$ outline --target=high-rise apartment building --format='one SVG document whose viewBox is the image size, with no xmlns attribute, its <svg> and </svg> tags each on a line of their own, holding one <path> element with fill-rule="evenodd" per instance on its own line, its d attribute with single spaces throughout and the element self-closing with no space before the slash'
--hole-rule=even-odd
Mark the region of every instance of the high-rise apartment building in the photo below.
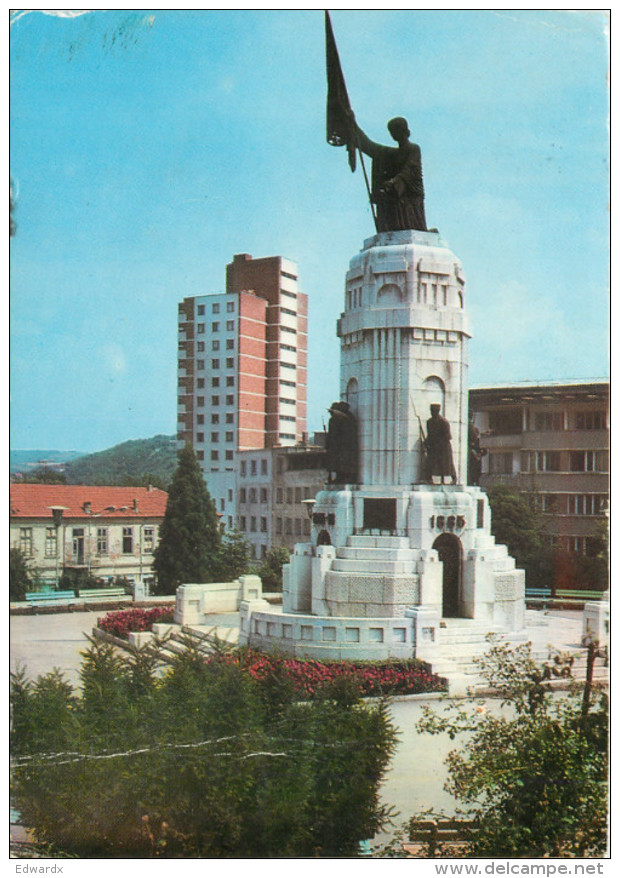
<svg viewBox="0 0 620 878">
<path fill-rule="evenodd" d="M 237 451 L 295 444 L 303 439 L 306 432 L 307 378 L 307 296 L 297 290 L 297 264 L 280 256 L 254 259 L 248 254 L 238 254 L 226 268 L 226 292 L 185 298 L 179 305 L 178 347 L 178 444 L 192 443 L 210 491 L 225 525 L 230 526 L 236 519 L 235 456 Z"/>
</svg>

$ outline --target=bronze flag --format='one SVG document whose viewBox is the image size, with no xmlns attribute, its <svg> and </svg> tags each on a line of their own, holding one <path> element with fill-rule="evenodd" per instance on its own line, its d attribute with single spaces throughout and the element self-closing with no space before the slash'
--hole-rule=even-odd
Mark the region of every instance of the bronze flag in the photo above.
<svg viewBox="0 0 620 878">
<path fill-rule="evenodd" d="M 327 141 L 330 145 L 347 147 L 350 169 L 355 172 L 356 164 L 356 141 L 354 123 L 347 90 L 333 33 L 329 12 L 325 11 L 327 89 Z"/>
</svg>

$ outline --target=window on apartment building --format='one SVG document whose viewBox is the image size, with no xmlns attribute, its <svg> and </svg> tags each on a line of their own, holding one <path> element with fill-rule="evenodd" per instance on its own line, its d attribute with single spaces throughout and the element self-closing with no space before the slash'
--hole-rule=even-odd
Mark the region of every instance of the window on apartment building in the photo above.
<svg viewBox="0 0 620 878">
<path fill-rule="evenodd" d="M 220 360 L 216 358 L 211 360 L 211 365 L 213 370 L 214 369 L 215 370 L 220 368 Z"/>
<path fill-rule="evenodd" d="M 55 558 L 57 550 L 57 532 L 55 527 L 46 527 L 45 532 L 45 557 L 50 558 Z"/>
<path fill-rule="evenodd" d="M 210 457 L 211 461 L 218 461 L 219 459 L 219 452 L 216 450 L 212 450 L 210 454 Z"/>
<path fill-rule="evenodd" d="M 295 405 L 295 400 L 293 399 L 286 398 L 280 397 L 279 400 L 282 403 L 286 404 Z"/>
<path fill-rule="evenodd" d="M 197 362 L 197 369 L 200 370 L 204 370 L 205 368 L 205 360 L 203 359 L 198 359 Z"/>
<path fill-rule="evenodd" d="M 220 417 L 218 413 L 215 413 L 211 415 L 211 423 L 212 425 L 219 424 L 220 420 Z"/>
<path fill-rule="evenodd" d="M 239 529 L 244 532 L 246 531 L 246 517 L 244 516 L 240 516 L 239 519 Z"/>
<path fill-rule="evenodd" d="M 295 490 L 295 503 L 300 503 L 302 499 L 302 496 L 301 487 L 296 487 Z"/>
<path fill-rule="evenodd" d="M 204 389 L 205 387 L 205 379 L 203 378 L 198 378 L 197 381 L 197 389 Z"/>
<path fill-rule="evenodd" d="M 311 533 L 311 524 L 310 520 L 306 518 L 306 519 L 303 520 L 303 531 L 304 535 L 309 536 Z"/>
<path fill-rule="evenodd" d="M 252 503 L 256 503 L 256 499 L 257 495 L 256 492 L 256 488 L 250 488 L 249 491 L 249 502 Z"/>
<path fill-rule="evenodd" d="M 256 532 L 257 527 L 257 523 L 256 516 L 251 516 L 250 523 L 250 531 L 252 532 Z"/>
<path fill-rule="evenodd" d="M 235 380 L 234 376 L 227 376 L 226 379 L 226 386 L 231 387 L 235 385 Z"/>
<path fill-rule="evenodd" d="M 287 344 L 281 343 L 280 345 L 280 349 L 283 350 L 291 352 L 296 352 L 296 347 Z"/>
<path fill-rule="evenodd" d="M 226 450 L 225 453 L 225 457 L 226 461 L 232 461 L 233 459 L 233 451 L 231 450 Z"/>
<path fill-rule="evenodd" d="M 122 532 L 122 550 L 123 554 L 133 554 L 133 527 L 123 527 Z"/>
<path fill-rule="evenodd" d="M 240 465 L 240 473 L 242 477 L 246 477 L 247 461 L 243 460 Z"/>
<path fill-rule="evenodd" d="M 203 316 L 205 313 L 205 305 L 198 305 L 197 308 L 197 312 L 198 316 Z"/>
<path fill-rule="evenodd" d="M 235 302 L 233 301 L 228 301 L 227 304 L 227 312 L 230 313 L 234 313 L 235 309 Z"/>
<path fill-rule="evenodd" d="M 219 314 L 220 310 L 220 304 L 218 303 L 212 303 L 212 313 L 215 314 Z"/>
<path fill-rule="evenodd" d="M 234 320 L 228 320 L 226 323 L 226 330 L 229 331 L 234 331 L 235 325 Z"/>
<path fill-rule="evenodd" d="M 489 454 L 489 472 L 493 474 L 512 474 L 513 456 L 511 452 L 493 452 Z"/>
<path fill-rule="evenodd" d="M 205 397 L 203 396 L 197 396 L 197 406 L 201 407 L 205 405 Z"/>
<path fill-rule="evenodd" d="M 562 454 L 558 451 L 541 451 L 535 453 L 536 472 L 558 472 L 562 471 Z"/>
<path fill-rule="evenodd" d="M 204 436 L 204 432 L 197 432 L 196 437 L 196 441 L 202 443 L 205 441 Z"/>
<path fill-rule="evenodd" d="M 226 413 L 225 418 L 226 425 L 227 424 L 233 424 L 234 422 L 234 414 L 232 413 Z"/>
<path fill-rule="evenodd" d="M 265 459 L 261 459 L 261 475 L 265 475 L 264 476 L 268 475 L 268 461 Z"/>
<path fill-rule="evenodd" d="M 227 350 L 234 350 L 234 339 L 227 339 L 226 342 L 226 346 Z"/>
<path fill-rule="evenodd" d="M 292 519 L 288 518 L 286 518 L 284 523 L 285 525 L 285 534 L 287 535 L 291 535 L 292 533 Z"/>
<path fill-rule="evenodd" d="M 205 342 L 201 341 L 199 341 L 196 346 L 197 352 L 204 352 L 205 350 Z"/>
<path fill-rule="evenodd" d="M 289 487 L 286 491 L 286 503 L 288 504 L 292 504 L 293 502 L 293 488 Z"/>
<path fill-rule="evenodd" d="M 227 494 L 228 498 L 228 502 L 233 502 L 233 491 L 232 489 L 228 489 Z"/>
<path fill-rule="evenodd" d="M 220 402 L 220 397 L 217 395 L 215 395 L 211 397 L 211 404 L 214 406 L 218 406 Z"/>
<path fill-rule="evenodd" d="M 280 433 L 278 438 L 285 440 L 295 440 L 295 437 L 296 438 L 294 434 L 284 433 Z"/>
<path fill-rule="evenodd" d="M 257 461 L 253 458 L 250 462 L 250 471 L 252 476 L 255 476 L 257 473 Z"/>
<path fill-rule="evenodd" d="M 234 396 L 229 394 L 230 395 L 226 395 L 226 405 L 233 405 L 234 403 Z"/>
<path fill-rule="evenodd" d="M 585 450 L 581 451 L 569 451 L 569 470 L 572 472 L 606 472 L 608 469 L 608 455 L 606 451 Z"/>
<path fill-rule="evenodd" d="M 219 351 L 220 349 L 220 341 L 217 339 L 213 339 L 211 345 L 211 349 L 214 351 Z"/>
<path fill-rule="evenodd" d="M 264 533 L 265 532 L 267 532 L 267 521 L 266 517 L 261 517 L 260 520 L 260 531 Z"/>
<path fill-rule="evenodd" d="M 33 531 L 32 527 L 21 527 L 19 531 L 19 550 L 25 555 L 29 557 L 33 555 Z"/>
<path fill-rule="evenodd" d="M 606 430 L 606 414 L 605 410 L 593 410 L 591 411 L 577 412 L 575 415 L 575 430 Z"/>
<path fill-rule="evenodd" d="M 246 502 L 246 489 L 244 488 L 240 488 L 239 495 L 239 502 L 243 504 L 247 503 Z"/>
<path fill-rule="evenodd" d="M 220 511 L 224 511 L 225 507 L 225 502 L 224 498 L 220 498 Z"/>
<path fill-rule="evenodd" d="M 521 409 L 516 410 L 502 410 L 489 412 L 489 426 L 490 432 L 496 435 L 512 435 L 522 433 L 522 418 Z"/>
<path fill-rule="evenodd" d="M 204 416 L 203 414 L 199 414 L 198 416 L 197 414 L 197 425 L 204 425 Z"/>
<path fill-rule="evenodd" d="M 276 490 L 276 503 L 278 504 L 282 504 L 283 502 L 283 489 L 279 486 Z"/>
<path fill-rule="evenodd" d="M 143 552 L 149 554 L 153 552 L 154 548 L 155 534 L 154 527 L 149 526 L 143 528 Z"/>
<path fill-rule="evenodd" d="M 97 527 L 97 543 L 96 547 L 97 555 L 101 556 L 103 555 L 107 555 L 109 551 L 109 532 L 107 527 Z"/>
<path fill-rule="evenodd" d="M 233 518 L 230 514 L 228 517 L 228 528 L 231 529 L 233 528 Z"/>
<path fill-rule="evenodd" d="M 281 378 L 280 383 L 280 384 L 289 387 L 294 388 L 296 387 L 296 383 L 292 381 L 286 380 L 282 380 Z"/>
<path fill-rule="evenodd" d="M 215 443 L 219 442 L 219 433 L 217 432 L 212 432 L 211 435 L 211 442 Z"/>
<path fill-rule="evenodd" d="M 281 535 L 282 533 L 282 518 L 278 517 L 277 519 L 276 517 L 276 534 Z"/>
<path fill-rule="evenodd" d="M 534 427 L 535 431 L 543 432 L 554 431 L 562 431 L 564 428 L 564 411 L 554 411 L 552 412 L 536 412 L 534 416 Z"/>
<path fill-rule="evenodd" d="M 219 388 L 220 384 L 220 380 L 219 377 L 212 377 L 211 382 L 211 386 L 214 388 Z M 204 386 L 204 381 L 203 384 Z"/>
<path fill-rule="evenodd" d="M 194 453 L 196 453 L 196 456 L 197 460 L 202 461 L 204 460 L 204 451 L 202 450 L 198 450 Z"/>
<path fill-rule="evenodd" d="M 567 497 L 567 508 L 568 514 L 587 515 L 602 515 L 607 505 L 607 494 L 569 494 Z"/>
<path fill-rule="evenodd" d="M 550 514 L 559 514 L 563 512 L 565 504 L 563 503 L 564 499 L 563 495 L 548 493 L 539 494 L 539 506 L 540 512 Z"/>
<path fill-rule="evenodd" d="M 225 436 L 226 442 L 230 442 L 234 441 L 234 432 L 232 431 L 226 431 Z"/>
<path fill-rule="evenodd" d="M 200 323 L 198 324 L 197 325 L 197 334 L 204 334 L 205 332 L 206 325 L 204 323 Z"/>
<path fill-rule="evenodd" d="M 226 368 L 234 368 L 234 358 L 228 357 L 226 359 Z"/>
<path fill-rule="evenodd" d="M 267 488 L 261 488 L 260 491 L 260 502 L 263 503 L 267 503 L 268 501 L 268 492 Z"/>
<path fill-rule="evenodd" d="M 212 332 L 218 332 L 220 327 L 220 326 L 219 322 L 212 322 L 211 328 Z"/>
</svg>

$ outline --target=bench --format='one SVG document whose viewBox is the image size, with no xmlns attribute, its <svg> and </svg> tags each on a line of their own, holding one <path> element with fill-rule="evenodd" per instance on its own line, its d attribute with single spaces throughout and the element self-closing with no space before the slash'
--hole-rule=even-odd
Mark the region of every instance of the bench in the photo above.
<svg viewBox="0 0 620 878">
<path fill-rule="evenodd" d="M 589 601 L 600 601 L 604 592 L 585 589 L 581 590 L 571 589 L 561 589 L 555 591 L 554 600 L 554 604 L 577 606 L 582 606 Z"/>
<path fill-rule="evenodd" d="M 77 592 L 80 599 L 89 600 L 102 600 L 123 598 L 127 596 L 124 588 L 120 587 L 109 587 L 111 588 L 93 589 L 81 589 Z"/>
<path fill-rule="evenodd" d="M 454 849 L 470 838 L 475 826 L 474 821 L 453 818 L 415 819 L 410 820 L 408 833 L 409 841 L 414 845 L 409 845 L 405 842 L 404 847 L 407 852 L 416 853 L 423 844 L 427 848 L 429 858 L 437 854 L 439 846 L 447 846 Z"/>
<path fill-rule="evenodd" d="M 550 603 L 552 596 L 551 588 L 547 587 L 545 588 L 526 588 L 525 593 L 525 600 L 527 605 L 538 606 L 545 608 Z"/>
<path fill-rule="evenodd" d="M 69 591 L 30 592 L 25 593 L 25 598 L 29 603 L 33 603 L 70 600 L 75 598 L 75 592 L 71 590 Z"/>
</svg>

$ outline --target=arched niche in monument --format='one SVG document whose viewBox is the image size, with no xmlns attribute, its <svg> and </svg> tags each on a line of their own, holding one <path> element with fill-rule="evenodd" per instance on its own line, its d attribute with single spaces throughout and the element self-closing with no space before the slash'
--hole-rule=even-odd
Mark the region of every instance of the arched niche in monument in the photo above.
<svg viewBox="0 0 620 878">
<path fill-rule="evenodd" d="M 377 303 L 382 306 L 395 305 L 399 304 L 404 299 L 404 292 L 398 284 L 391 282 L 381 285 L 377 292 Z"/>
<path fill-rule="evenodd" d="M 440 404 L 440 413 L 445 414 L 445 385 L 441 378 L 432 374 L 424 380 L 421 391 L 423 396 L 422 402 L 423 406 L 423 416 L 428 417 L 430 413 L 430 408 L 431 404 Z"/>
<path fill-rule="evenodd" d="M 327 530 L 321 530 L 318 535 L 317 540 L 317 546 L 328 545 L 332 545 L 331 536 Z"/>
<path fill-rule="evenodd" d="M 439 559 L 443 564 L 442 587 L 443 603 L 442 616 L 447 617 L 458 617 L 460 613 L 460 599 L 462 576 L 462 567 L 463 553 L 461 541 L 456 535 L 449 533 L 443 533 L 433 542 L 433 547 L 438 553 Z"/>
<path fill-rule="evenodd" d="M 357 418 L 358 414 L 358 401 L 359 385 L 356 378 L 352 378 L 347 382 L 346 393 L 346 401 L 349 405 L 351 411 Z"/>
</svg>

